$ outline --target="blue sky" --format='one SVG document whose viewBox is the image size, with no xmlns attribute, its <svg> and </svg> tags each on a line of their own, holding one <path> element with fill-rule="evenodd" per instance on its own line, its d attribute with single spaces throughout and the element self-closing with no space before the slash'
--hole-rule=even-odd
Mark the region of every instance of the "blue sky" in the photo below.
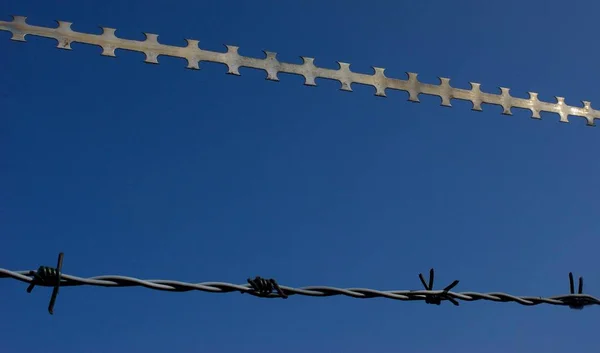
<svg viewBox="0 0 600 353">
<path fill-rule="evenodd" d="M 600 273 L 596 261 L 600 226 L 595 210 L 600 172 L 594 153 L 600 146 L 600 132 L 574 117 L 571 124 L 559 124 L 557 115 L 545 114 L 540 122 L 515 109 L 513 117 L 502 116 L 500 107 L 484 106 L 484 113 L 471 112 L 469 102 L 454 102 L 451 109 L 439 107 L 439 98 L 421 96 L 422 104 L 409 103 L 405 92 L 389 92 L 386 99 L 373 97 L 374 88 L 355 85 L 353 93 L 339 92 L 337 82 L 317 80 L 318 87 L 304 87 L 302 78 L 283 74 L 279 83 L 266 81 L 264 72 L 242 69 L 242 77 L 228 76 L 223 65 L 203 63 L 201 72 L 186 71 L 183 59 L 161 58 L 159 66 L 143 64 L 143 54 L 117 51 L 117 59 L 101 57 L 99 48 L 74 43 L 72 52 L 54 49 L 55 41 L 28 36 L 28 44 L 9 41 L 10 33 L 0 32 L 2 65 L 0 149 L 1 267 L 20 271 L 55 264 L 58 251 L 65 251 L 64 272 L 80 276 L 118 274 L 146 278 L 243 283 L 248 276 L 272 277 L 289 286 L 323 285 L 388 289 L 420 289 L 418 273 L 436 267 L 437 288 L 459 279 L 457 291 L 506 292 L 518 295 L 551 296 L 568 292 L 568 271 L 586 278 L 585 293 L 600 294 Z M 120 1 L 6 1 L 0 3 L 2 20 L 12 14 L 29 16 L 29 23 L 51 26 L 56 19 L 74 22 L 74 30 L 99 33 L 97 26 L 115 27 L 123 38 L 142 39 L 142 31 L 158 33 L 162 42 L 182 46 L 185 38 L 197 39 L 204 49 L 223 50 L 223 44 L 239 45 L 242 55 L 262 56 L 261 50 L 276 51 L 282 61 L 300 62 L 298 55 L 315 57 L 317 66 L 336 68 L 335 61 L 351 62 L 353 71 L 370 72 L 370 66 L 385 67 L 387 76 L 403 77 L 405 71 L 418 72 L 421 80 L 435 83 L 438 75 L 452 78 L 452 85 L 467 88 L 469 81 L 481 82 L 483 91 L 494 92 L 498 86 L 510 87 L 513 95 L 527 98 L 527 91 L 538 91 L 542 100 L 564 95 L 568 104 L 597 100 L 597 19 L 600 3 L 591 1 L 413 2 L 379 1 L 284 2 Z M 593 352 L 596 345 L 597 309 L 593 307 L 579 312 L 552 306 L 525 307 L 511 303 L 480 302 L 438 306 L 381 299 L 361 300 L 343 297 L 265 300 L 239 294 L 169 293 L 137 288 L 63 288 L 53 317 L 46 312 L 50 289 L 38 288 L 27 296 L 24 283 L 0 280 L 0 344 L 2 352 L 398 352 L 474 352 Z"/>
</svg>

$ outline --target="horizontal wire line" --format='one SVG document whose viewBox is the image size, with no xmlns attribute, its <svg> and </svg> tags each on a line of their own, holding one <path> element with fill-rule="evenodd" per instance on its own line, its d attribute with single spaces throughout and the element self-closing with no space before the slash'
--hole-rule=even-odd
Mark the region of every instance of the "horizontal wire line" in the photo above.
<svg viewBox="0 0 600 353">
<path fill-rule="evenodd" d="M 500 292 L 483 293 L 475 292 L 457 292 L 438 290 L 396 290 L 384 291 L 366 288 L 339 288 L 328 286 L 312 286 L 297 288 L 286 286 L 278 286 L 288 296 L 296 295 L 316 297 L 345 296 L 362 299 L 383 298 L 405 301 L 423 301 L 430 296 L 442 296 L 441 300 L 447 300 L 448 297 L 456 300 L 472 302 L 480 300 L 498 302 L 513 302 L 527 306 L 533 306 L 541 304 L 546 304 L 564 306 L 572 305 L 574 299 L 585 301 L 586 305 L 600 305 L 600 299 L 589 295 L 581 294 L 573 294 L 549 297 L 517 296 Z M 267 298 L 281 298 L 277 293 L 270 293 L 266 295 L 258 295 L 248 283 L 240 285 L 224 282 L 212 282 L 190 283 L 181 281 L 156 279 L 152 280 L 145 280 L 132 277 L 115 275 L 107 275 L 84 278 L 65 274 L 61 274 L 60 287 L 85 286 L 116 287 L 143 287 L 155 290 L 175 292 L 199 291 L 213 293 L 224 293 L 239 292 Z M 35 281 L 31 271 L 11 271 L 0 267 L 0 278 L 9 278 L 30 284 Z M 42 284 L 36 284 L 42 286 L 49 286 Z"/>
</svg>

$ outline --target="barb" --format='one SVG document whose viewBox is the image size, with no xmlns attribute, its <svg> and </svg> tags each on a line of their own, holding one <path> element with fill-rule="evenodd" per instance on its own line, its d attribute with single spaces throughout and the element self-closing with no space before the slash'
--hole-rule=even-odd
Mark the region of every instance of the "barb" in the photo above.
<svg viewBox="0 0 600 353">
<path fill-rule="evenodd" d="M 288 297 L 283 291 L 278 284 L 274 279 L 264 279 L 258 276 L 254 279 L 250 279 L 246 280 L 254 291 L 255 295 L 262 297 L 268 297 L 274 291 L 276 291 L 278 295 L 284 299 L 287 299 Z"/>
<path fill-rule="evenodd" d="M 571 309 L 578 310 L 582 310 L 585 306 L 590 305 L 595 303 L 592 302 L 588 300 L 590 299 L 580 296 L 583 291 L 583 277 L 579 277 L 578 291 L 577 295 L 575 295 L 573 274 L 570 272 L 569 274 L 571 298 L 567 298 L 567 304 Z"/>
<path fill-rule="evenodd" d="M 452 302 L 455 306 L 459 306 L 459 303 L 453 298 L 448 295 L 449 291 L 456 286 L 459 282 L 457 279 L 443 289 L 442 293 L 438 294 L 427 295 L 424 301 L 428 304 L 440 305 L 443 300 L 448 300 Z M 419 274 L 419 278 L 421 282 L 427 291 L 433 291 L 434 273 L 433 267 L 430 271 L 430 275 L 428 285 L 424 278 L 423 274 Z"/>
<path fill-rule="evenodd" d="M 426 289 L 422 290 L 390 290 L 386 291 L 364 288 L 339 288 L 328 286 L 313 286 L 297 288 L 279 285 L 272 279 L 268 280 L 258 277 L 254 279 L 248 279 L 248 284 L 237 284 L 222 282 L 209 282 L 193 283 L 171 280 L 146 280 L 130 277 L 115 275 L 108 275 L 85 278 L 64 274 L 60 276 L 60 287 L 85 286 L 114 287 L 133 287 L 137 286 L 161 291 L 180 292 L 197 291 L 213 293 L 227 293 L 236 292 L 245 293 L 264 298 L 285 298 L 295 295 L 318 297 L 345 296 L 361 299 L 384 298 L 402 301 L 424 301 L 429 304 L 439 304 L 446 299 L 457 305 L 459 300 L 468 302 L 481 300 L 497 302 L 512 302 L 527 306 L 533 306 L 544 304 L 563 306 L 578 309 L 591 305 L 600 305 L 600 299 L 586 294 L 582 294 L 582 282 L 580 281 L 580 290 L 578 294 L 573 294 L 549 297 L 517 296 L 500 292 L 483 293 L 473 292 L 454 292 L 450 291 L 459 281 L 454 281 L 443 290 L 433 290 L 433 268 L 430 274 L 429 284 L 426 284 L 422 274 L 419 276 Z M 52 286 L 55 284 L 45 281 L 39 281 L 36 276 L 36 271 L 11 271 L 0 267 L 0 278 L 11 278 L 26 283 L 34 283 L 40 286 Z"/>
<path fill-rule="evenodd" d="M 61 252 L 58 257 L 57 267 L 53 268 L 45 266 L 40 266 L 37 271 L 29 271 L 29 275 L 32 279 L 27 289 L 27 293 L 31 293 L 36 285 L 43 286 L 49 286 L 53 287 L 53 289 L 50 300 L 48 308 L 49 313 L 53 316 L 53 311 L 56 299 L 59 292 L 61 281 L 61 275 L 62 265 L 64 254 Z"/>
<path fill-rule="evenodd" d="M 504 115 L 512 115 L 512 108 L 530 109 L 532 118 L 541 119 L 541 112 L 557 113 L 560 117 L 560 122 L 569 123 L 569 116 L 585 117 L 587 126 L 595 126 L 595 119 L 600 119 L 600 111 L 593 109 L 589 101 L 582 101 L 583 107 L 570 106 L 565 103 L 564 97 L 556 96 L 556 103 L 539 101 L 537 92 L 528 92 L 529 99 L 512 97 L 509 88 L 500 87 L 500 94 L 482 92 L 479 83 L 470 82 L 471 90 L 451 87 L 449 78 L 439 77 L 440 84 L 436 85 L 419 82 L 417 73 L 407 72 L 408 80 L 386 77 L 384 68 L 373 67 L 374 74 L 367 74 L 352 72 L 349 63 L 337 62 L 339 66 L 338 70 L 316 67 L 313 58 L 301 56 L 303 64 L 295 64 L 278 61 L 276 52 L 264 51 L 265 59 L 242 56 L 238 53 L 239 47 L 226 44 L 227 52 L 216 52 L 200 49 L 198 40 L 186 39 L 188 46 L 182 47 L 158 43 L 158 34 L 144 33 L 146 39 L 141 41 L 118 38 L 115 34 L 116 28 L 101 27 L 103 33 L 99 35 L 77 32 L 71 29 L 72 22 L 57 21 L 59 27 L 53 28 L 30 25 L 26 23 L 26 16 L 13 16 L 12 22 L 0 21 L 0 30 L 12 33 L 12 40 L 24 42 L 27 35 L 57 39 L 57 48 L 71 50 L 71 43 L 84 43 L 101 47 L 103 56 L 115 57 L 115 49 L 121 49 L 145 53 L 145 63 L 158 64 L 158 58 L 162 55 L 186 59 L 188 63 L 187 68 L 199 70 L 199 62 L 203 61 L 226 64 L 228 68 L 228 74 L 240 76 L 239 67 L 245 67 L 263 70 L 267 73 L 266 80 L 279 81 L 278 73 L 286 73 L 304 76 L 306 86 L 316 86 L 315 78 L 323 78 L 339 81 L 343 91 L 352 91 L 352 84 L 356 83 L 371 86 L 376 89 L 375 96 L 386 97 L 386 89 L 405 91 L 409 93 L 408 101 L 419 102 L 419 94 L 441 97 L 441 106 L 451 107 L 451 100 L 456 99 L 471 102 L 474 111 L 482 111 L 482 104 L 502 106 Z"/>
</svg>

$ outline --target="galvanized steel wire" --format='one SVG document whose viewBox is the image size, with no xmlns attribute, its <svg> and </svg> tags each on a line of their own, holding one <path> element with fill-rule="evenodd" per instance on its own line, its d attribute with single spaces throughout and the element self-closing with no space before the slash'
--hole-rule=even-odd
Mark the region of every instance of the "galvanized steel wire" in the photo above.
<svg viewBox="0 0 600 353">
<path fill-rule="evenodd" d="M 54 28 L 28 24 L 26 16 L 13 16 L 12 21 L 0 21 L 0 31 L 11 31 L 13 41 L 25 42 L 28 35 L 56 39 L 58 49 L 72 50 L 71 44 L 76 43 L 90 44 L 101 47 L 103 56 L 116 57 L 116 49 L 140 52 L 144 54 L 146 63 L 158 64 L 161 56 L 177 57 L 186 60 L 188 69 L 198 70 L 201 62 L 212 62 L 226 65 L 228 74 L 240 76 L 240 68 L 244 67 L 262 70 L 267 74 L 266 80 L 279 81 L 278 74 L 283 73 L 303 76 L 306 86 L 317 86 L 317 78 L 333 80 L 340 82 L 340 90 L 351 92 L 353 83 L 374 87 L 376 96 L 387 97 L 386 90 L 406 91 L 409 95 L 408 101 L 418 103 L 420 95 L 439 96 L 442 106 L 451 107 L 453 100 L 470 101 L 474 111 L 483 111 L 483 104 L 501 106 L 503 115 L 512 115 L 512 108 L 528 110 L 532 118 L 540 120 L 542 112 L 558 114 L 560 122 L 568 123 L 571 116 L 584 118 L 587 126 L 596 126 L 596 120 L 600 120 L 600 110 L 593 109 L 590 101 L 582 101 L 582 106 L 570 106 L 565 102 L 565 98 L 556 96 L 556 102 L 547 102 L 539 100 L 537 92 L 528 92 L 530 98 L 521 98 L 512 96 L 509 88 L 499 87 L 500 94 L 482 91 L 480 83 L 470 82 L 471 89 L 463 89 L 451 86 L 449 78 L 439 77 L 439 85 L 431 84 L 419 81 L 417 73 L 407 72 L 407 79 L 387 77 L 384 68 L 373 67 L 373 74 L 369 74 L 351 71 L 350 63 L 337 61 L 339 69 L 332 69 L 316 66 L 314 58 L 301 56 L 302 64 L 297 64 L 280 61 L 275 52 L 264 51 L 265 58 L 257 58 L 240 55 L 238 46 L 226 45 L 227 52 L 218 52 L 200 48 L 198 40 L 186 39 L 187 45 L 183 47 L 164 44 L 159 42 L 159 35 L 145 32 L 145 40 L 141 41 L 117 37 L 115 28 L 101 27 L 103 34 L 93 34 L 73 31 L 71 22 L 57 21 L 58 27 Z"/>
<path fill-rule="evenodd" d="M 58 28 L 51 28 L 27 24 L 24 16 L 14 16 L 12 22 L 0 21 L 0 31 L 12 32 L 12 40 L 25 41 L 26 34 L 56 39 L 58 48 L 71 50 L 71 43 L 83 43 L 101 46 L 104 56 L 114 56 L 117 48 L 145 53 L 145 62 L 157 64 L 159 56 L 181 57 L 187 60 L 189 69 L 198 69 L 201 61 L 221 63 L 227 65 L 229 74 L 239 75 L 239 68 L 248 67 L 266 71 L 268 80 L 279 81 L 278 73 L 286 73 L 304 76 L 306 86 L 314 86 L 316 77 L 340 81 L 342 91 L 352 91 L 353 83 L 373 86 L 376 90 L 376 95 L 384 98 L 386 89 L 407 91 L 411 102 L 419 102 L 419 94 L 440 96 L 442 106 L 451 106 L 451 100 L 455 99 L 472 102 L 473 110 L 480 111 L 482 103 L 502 106 L 503 114 L 512 115 L 511 108 L 530 109 L 533 118 L 540 119 L 540 112 L 558 113 L 561 122 L 568 122 L 568 116 L 584 117 L 588 126 L 595 126 L 595 120 L 600 119 L 600 110 L 592 109 L 590 101 L 583 101 L 583 107 L 568 106 L 562 97 L 556 97 L 557 103 L 539 101 L 537 92 L 529 92 L 530 99 L 511 97 L 508 88 L 500 88 L 501 94 L 481 92 L 479 83 L 471 83 L 471 90 L 450 87 L 450 79 L 440 77 L 440 85 L 435 85 L 419 82 L 416 73 L 409 73 L 406 80 L 386 77 L 383 68 L 375 68 L 372 75 L 352 72 L 348 63 L 338 62 L 340 68 L 336 70 L 316 67 L 313 58 L 302 57 L 303 64 L 281 63 L 274 52 L 265 52 L 265 59 L 240 56 L 237 46 L 226 46 L 228 51 L 223 53 L 200 49 L 196 40 L 188 40 L 185 48 L 158 43 L 158 35 L 146 33 L 144 42 L 115 37 L 115 29 L 103 27 L 101 35 L 72 31 L 70 22 L 58 21 Z M 238 292 L 266 298 L 286 298 L 296 295 L 317 297 L 344 296 L 361 299 L 384 298 L 405 301 L 423 301 L 429 304 L 439 305 L 444 301 L 449 301 L 458 307 L 460 301 L 475 301 L 512 302 L 527 306 L 546 304 L 565 306 L 575 309 L 582 309 L 586 306 L 600 304 L 600 299 L 583 293 L 583 279 L 579 277 L 579 286 L 576 294 L 572 274 L 570 273 L 570 294 L 550 297 L 517 296 L 500 292 L 483 293 L 475 292 L 454 292 L 450 290 L 460 283 L 456 280 L 442 290 L 433 290 L 434 270 L 430 271 L 429 281 L 418 275 L 425 290 L 395 290 L 387 291 L 365 288 L 341 288 L 326 286 L 313 286 L 297 288 L 280 285 L 275 280 L 258 277 L 248 280 L 246 285 L 221 282 L 209 282 L 193 283 L 171 280 L 146 280 L 125 276 L 109 275 L 84 278 L 62 273 L 62 252 L 56 268 L 41 266 L 38 270 L 14 271 L 0 268 L 0 278 L 9 278 L 30 284 L 26 292 L 31 292 L 35 286 L 54 287 L 48 309 L 51 315 L 60 287 L 84 286 L 117 287 L 131 287 L 138 286 L 156 290 L 175 292 L 199 291 L 213 293 L 225 293 Z"/>
<path fill-rule="evenodd" d="M 88 286 L 111 287 L 143 287 L 155 290 L 177 292 L 199 291 L 213 293 L 226 293 L 237 292 L 265 298 L 286 298 L 296 295 L 316 297 L 345 296 L 361 299 L 384 298 L 402 301 L 424 301 L 429 304 L 440 304 L 447 300 L 458 306 L 460 301 L 468 302 L 481 300 L 497 302 L 512 302 L 527 306 L 533 306 L 544 304 L 563 306 L 568 306 L 573 309 L 582 309 L 586 306 L 600 304 L 600 299 L 583 293 L 583 278 L 579 277 L 579 286 L 576 294 L 574 286 L 573 275 L 569 272 L 570 286 L 570 294 L 549 297 L 527 296 L 518 296 L 500 292 L 481 293 L 477 292 L 455 292 L 449 291 L 460 282 L 456 280 L 442 290 L 433 290 L 434 269 L 430 269 L 430 278 L 427 284 L 421 273 L 419 277 L 425 289 L 421 290 L 379 290 L 367 288 L 340 288 L 328 286 L 311 286 L 297 288 L 278 284 L 275 280 L 258 277 L 247 280 L 248 284 L 236 284 L 224 282 L 211 282 L 191 283 L 173 280 L 146 280 L 132 277 L 116 275 L 107 275 L 84 278 L 61 273 L 62 257 L 62 252 L 59 256 L 57 269 L 42 266 L 36 271 L 12 271 L 0 267 L 0 278 L 9 278 L 29 284 L 28 293 L 34 285 L 50 287 L 54 287 L 49 310 L 51 314 L 59 287 Z"/>
</svg>

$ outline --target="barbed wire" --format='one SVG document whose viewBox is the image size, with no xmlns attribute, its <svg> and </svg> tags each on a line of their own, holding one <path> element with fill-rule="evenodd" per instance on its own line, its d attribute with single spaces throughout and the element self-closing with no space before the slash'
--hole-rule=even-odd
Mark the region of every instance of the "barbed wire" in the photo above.
<svg viewBox="0 0 600 353">
<path fill-rule="evenodd" d="M 589 305 L 600 305 L 600 299 L 583 293 L 583 278 L 579 277 L 578 290 L 575 294 L 573 274 L 569 272 L 570 294 L 550 297 L 518 296 L 500 292 L 481 293 L 477 292 L 452 292 L 451 289 L 458 285 L 460 281 L 456 280 L 441 290 L 434 290 L 434 269 L 430 269 L 430 276 L 427 282 L 421 273 L 419 278 L 425 290 L 391 290 L 385 291 L 366 288 L 340 288 L 328 286 L 312 286 L 297 288 L 280 285 L 273 279 L 266 279 L 258 276 L 253 279 L 248 279 L 246 284 L 236 284 L 224 282 L 211 282 L 191 283 L 173 280 L 145 280 L 137 278 L 117 275 L 107 275 L 84 278 L 61 273 L 64 254 L 60 252 L 56 268 L 41 266 L 37 270 L 21 271 L 12 271 L 0 267 L 0 278 L 9 278 L 30 284 L 26 292 L 31 292 L 35 286 L 54 287 L 48 309 L 49 313 L 53 315 L 53 308 L 60 287 L 84 286 L 117 287 L 134 287 L 138 286 L 161 291 L 180 292 L 197 291 L 213 293 L 228 293 L 235 292 L 244 293 L 263 298 L 287 298 L 294 295 L 317 297 L 344 296 L 361 299 L 382 298 L 404 301 L 424 301 L 428 304 L 440 305 L 444 301 L 449 301 L 459 307 L 459 301 L 465 301 L 469 302 L 483 300 L 497 302 L 513 302 L 526 306 L 533 306 L 544 304 L 567 306 L 573 309 L 580 310 Z"/>
</svg>

